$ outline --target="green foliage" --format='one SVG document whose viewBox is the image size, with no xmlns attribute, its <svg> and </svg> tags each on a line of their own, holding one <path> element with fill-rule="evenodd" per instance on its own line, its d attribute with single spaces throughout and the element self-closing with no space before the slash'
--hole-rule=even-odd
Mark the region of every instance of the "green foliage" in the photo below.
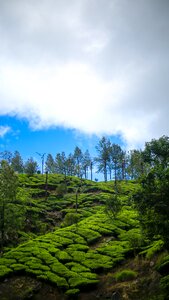
<svg viewBox="0 0 169 300">
<path fill-rule="evenodd" d="M 89 244 L 90 244 L 98 240 L 101 236 L 101 234 L 93 230 L 86 228 L 83 226 L 79 226 L 78 229 L 78 234 L 83 237 L 85 238 L 85 241 L 86 239 Z"/>
<path fill-rule="evenodd" d="M 37 174 L 38 166 L 38 165 L 36 161 L 31 157 L 25 162 L 24 169 L 25 173 L 29 176 L 31 176 L 35 174 L 36 172 Z"/>
<path fill-rule="evenodd" d="M 139 254 L 146 254 L 146 258 L 150 259 L 151 258 L 156 254 L 163 249 L 164 245 L 164 241 L 160 240 L 156 240 L 158 241 L 155 241 L 146 248 L 147 249 L 143 251 Z"/>
<path fill-rule="evenodd" d="M 81 216 L 80 214 L 73 212 L 71 213 L 67 213 L 62 224 L 63 227 L 66 227 L 71 225 L 74 224 L 78 223 L 79 219 L 80 221 Z"/>
<path fill-rule="evenodd" d="M 112 260 L 109 256 L 103 255 L 100 254 L 94 251 L 90 251 L 85 255 L 85 259 L 83 261 L 84 266 L 91 268 L 92 270 L 103 269 L 108 269 L 112 267 Z"/>
<path fill-rule="evenodd" d="M 162 290 L 164 294 L 164 298 L 162 298 L 166 300 L 169 299 L 169 293 L 168 295 L 169 287 L 169 275 L 162 277 L 160 281 L 160 287 Z"/>
<path fill-rule="evenodd" d="M 121 241 L 111 241 L 108 243 L 102 244 L 97 250 L 99 253 L 110 256 L 112 259 L 113 264 L 115 265 L 116 263 L 121 261 L 124 260 L 125 256 L 125 254 L 131 250 L 130 246 L 128 241 L 125 242 Z"/>
<path fill-rule="evenodd" d="M 127 270 L 123 270 L 118 272 L 114 274 L 114 279 L 115 277 L 116 281 L 126 281 L 135 279 L 137 276 L 138 275 L 137 272 L 134 271 L 129 269 L 125 269 Z"/>
<path fill-rule="evenodd" d="M 118 194 L 113 194 L 115 195 L 111 195 L 109 198 L 108 200 L 107 198 L 106 205 L 106 212 L 108 215 L 109 216 L 112 218 L 112 217 L 115 218 L 116 218 L 117 215 L 120 211 L 122 207 L 121 202 L 118 196 Z"/>
<path fill-rule="evenodd" d="M 67 263 L 66 266 L 71 269 L 71 271 L 78 273 L 86 272 L 90 271 L 90 269 L 80 264 L 81 263 L 69 262 L 71 263 Z"/>
<path fill-rule="evenodd" d="M 139 192 L 137 192 L 134 196 L 135 203 L 138 210 L 141 223 L 144 230 L 148 237 L 152 239 L 154 237 L 160 235 L 167 245 L 169 245 L 169 221 L 168 217 L 169 213 L 168 199 L 169 191 L 169 169 L 162 169 L 159 167 L 151 170 L 141 181 L 142 187 Z"/>
<path fill-rule="evenodd" d="M 8 275 L 12 272 L 12 270 L 4 265 L 0 265 L 0 278 Z"/>
<path fill-rule="evenodd" d="M 119 236 L 121 240 L 127 241 L 128 242 L 131 249 L 133 249 L 135 254 L 136 249 L 139 249 L 143 243 L 143 238 L 140 228 L 135 228 L 131 229 L 127 231 L 122 231 Z"/>
<path fill-rule="evenodd" d="M 67 290 L 65 294 L 69 296 L 72 296 L 77 294 L 81 291 L 78 289 L 71 289 Z"/>
<path fill-rule="evenodd" d="M 67 289 L 69 288 L 69 286 L 65 278 L 63 278 L 50 271 L 46 271 L 48 272 L 45 272 L 45 274 L 47 278 L 50 282 L 54 283 L 59 287 Z"/>
<path fill-rule="evenodd" d="M 18 227 L 20 229 L 22 225 L 23 218 L 23 211 L 21 214 L 20 210 L 20 206 L 17 204 L 16 206 L 16 200 L 18 185 L 18 178 L 11 166 L 5 161 L 1 161 L 0 166 L 0 244 L 1 250 L 6 242 L 9 240 L 11 235 L 13 236 L 17 235 L 17 231 Z"/>
<path fill-rule="evenodd" d="M 105 204 L 108 198 L 113 197 L 114 190 L 114 186 L 113 182 L 101 183 L 86 181 L 86 185 L 85 192 L 78 195 L 78 214 L 75 214 L 75 188 L 81 184 L 80 178 L 67 177 L 66 180 L 64 175 L 49 174 L 48 180 L 49 184 L 49 196 L 47 202 L 43 195 L 45 178 L 41 175 L 29 176 L 19 175 L 20 192 L 20 200 L 15 205 L 22 205 L 25 207 L 26 215 L 25 227 L 27 231 L 22 238 L 29 239 L 17 247 L 5 253 L 0 260 L 0 266 L 2 265 L 5 271 L 2 276 L 8 276 L 8 272 L 13 274 L 27 274 L 32 275 L 41 280 L 49 281 L 63 290 L 72 297 L 78 293 L 81 288 L 96 285 L 98 281 L 97 273 L 106 270 L 110 269 L 126 258 L 132 251 L 132 246 L 130 242 L 130 237 L 134 234 L 139 234 L 139 223 L 137 219 L 138 214 L 133 209 L 133 207 L 128 205 L 128 197 L 130 197 L 130 189 L 137 185 L 130 182 L 129 184 L 119 183 L 119 198 L 122 208 L 118 214 L 118 218 L 112 220 L 105 212 Z M 56 194 L 56 187 L 63 183 L 67 185 L 71 192 L 59 198 Z M 79 213 L 79 219 L 74 222 L 69 222 L 69 218 L 71 214 L 76 217 Z M 47 224 L 49 226 L 43 229 L 43 224 Z M 64 222 L 62 223 L 64 214 L 65 215 Z M 48 230 L 51 231 L 42 235 Z M 93 187 L 94 193 L 91 192 Z M 34 230 L 33 234 L 30 232 Z"/>
<path fill-rule="evenodd" d="M 169 255 L 167 255 L 163 257 L 162 258 L 161 260 L 157 262 L 156 267 L 156 269 L 160 274 L 165 275 L 169 274 Z"/>
<path fill-rule="evenodd" d="M 18 264 L 13 264 L 11 265 L 11 269 L 12 269 L 17 272 L 20 271 L 26 270 L 24 269 L 26 268 L 25 265 L 17 263 Z"/>
<path fill-rule="evenodd" d="M 56 191 L 56 193 L 59 198 L 62 198 L 67 192 L 67 187 L 65 183 L 61 183 L 57 186 Z"/>
<path fill-rule="evenodd" d="M 81 288 L 79 287 L 87 286 L 96 285 L 99 281 L 95 279 L 90 279 L 82 277 L 79 275 L 78 275 L 75 277 L 70 278 L 68 282 L 69 282 L 70 287 L 74 288 L 78 287 Z"/>
</svg>

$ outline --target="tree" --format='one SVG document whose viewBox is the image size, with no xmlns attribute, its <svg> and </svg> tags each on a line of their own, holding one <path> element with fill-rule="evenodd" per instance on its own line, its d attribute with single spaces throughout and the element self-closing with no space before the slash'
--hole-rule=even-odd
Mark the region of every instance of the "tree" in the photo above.
<svg viewBox="0 0 169 300">
<path fill-rule="evenodd" d="M 11 165 L 14 171 L 18 173 L 23 173 L 24 167 L 23 161 L 21 156 L 19 152 L 17 151 L 15 151 L 13 156 L 11 160 Z"/>
<path fill-rule="evenodd" d="M 132 179 L 136 179 L 140 177 L 145 172 L 146 166 L 146 165 L 143 159 L 143 152 L 140 150 L 134 150 L 136 149 L 129 151 L 128 161 L 127 172 L 130 178 Z"/>
<path fill-rule="evenodd" d="M 25 173 L 30 176 L 35 175 L 33 174 L 37 173 L 38 167 L 38 165 L 36 161 L 31 157 L 26 161 L 26 162 L 24 166 Z"/>
<path fill-rule="evenodd" d="M 72 176 L 75 174 L 75 161 L 74 156 L 70 153 L 67 158 L 66 161 L 66 165 L 67 175 Z"/>
<path fill-rule="evenodd" d="M 11 213 L 11 206 L 10 204 L 16 199 L 16 195 L 18 186 L 18 179 L 12 167 L 4 160 L 0 162 L 0 232 L 1 248 L 3 248 L 7 232 L 8 231 L 11 224 L 10 211 Z M 14 219 L 14 215 L 12 215 L 12 220 Z"/>
<path fill-rule="evenodd" d="M 124 154 L 121 148 L 118 144 L 113 143 L 111 146 L 110 153 L 111 153 L 112 169 L 114 170 L 114 174 L 115 184 L 117 180 L 120 176 L 119 175 L 122 169 L 122 165 L 124 156 Z"/>
<path fill-rule="evenodd" d="M 83 154 L 81 149 L 80 148 L 76 146 L 74 150 L 74 154 L 73 154 L 76 164 L 76 174 L 78 177 L 82 177 L 83 174 L 82 167 Z"/>
<path fill-rule="evenodd" d="M 91 159 L 90 154 L 88 150 L 86 150 L 83 156 L 82 163 L 82 168 L 84 172 L 85 179 L 89 178 L 88 177 L 88 169 L 90 168 L 91 164 Z"/>
<path fill-rule="evenodd" d="M 45 168 L 48 173 L 55 173 L 56 169 L 56 167 L 54 159 L 52 155 L 50 154 L 48 154 L 47 157 L 45 164 Z"/>
<path fill-rule="evenodd" d="M 12 152 L 6 150 L 2 152 L 0 152 L 0 157 L 3 159 L 1 160 L 6 160 L 10 165 L 12 158 Z"/>
<path fill-rule="evenodd" d="M 61 152 L 63 153 L 57 153 L 55 161 L 56 165 L 56 172 L 59 174 L 64 174 L 66 177 L 66 157 L 65 152 Z"/>
<path fill-rule="evenodd" d="M 107 179 L 108 166 L 110 162 L 110 158 L 111 144 L 110 140 L 105 138 L 106 137 L 102 137 L 102 139 L 101 139 L 96 147 L 96 152 L 97 150 L 98 155 L 95 159 L 96 164 L 97 162 L 98 168 L 98 172 L 103 172 L 104 176 L 104 179 L 106 183 Z"/>
<path fill-rule="evenodd" d="M 147 142 L 145 145 L 145 149 L 143 152 L 143 157 L 144 161 L 148 163 L 153 167 L 157 165 L 161 165 L 163 167 L 167 167 L 169 163 L 169 137 L 167 136 L 163 136 L 158 139 L 152 139 L 151 142 Z"/>
<path fill-rule="evenodd" d="M 114 193 L 116 194 L 110 196 L 107 200 L 106 203 L 106 208 L 105 206 L 106 212 L 110 218 L 111 218 L 115 219 L 117 215 L 120 211 L 122 207 L 122 205 L 117 193 Z"/>
<path fill-rule="evenodd" d="M 151 168 L 148 173 L 143 176 L 141 180 L 141 187 L 139 191 L 134 195 L 135 204 L 139 212 L 141 222 L 144 229 L 149 238 L 153 238 L 156 236 L 160 236 L 165 242 L 167 247 L 169 247 L 169 218 L 168 220 L 169 212 L 169 171 L 168 158 L 167 153 L 169 153 L 169 141 L 167 137 L 163 137 L 158 140 L 153 140 L 149 143 L 146 143 L 145 150 L 144 154 L 146 159 L 150 164 Z"/>
<path fill-rule="evenodd" d="M 134 200 L 140 216 L 140 220 L 143 228 L 149 238 L 153 238 L 160 235 L 165 241 L 167 246 L 169 246 L 169 218 L 168 220 L 169 212 L 169 204 L 168 206 L 169 200 L 169 169 L 153 168 L 150 172 L 141 179 L 141 189 L 134 196 Z"/>
</svg>

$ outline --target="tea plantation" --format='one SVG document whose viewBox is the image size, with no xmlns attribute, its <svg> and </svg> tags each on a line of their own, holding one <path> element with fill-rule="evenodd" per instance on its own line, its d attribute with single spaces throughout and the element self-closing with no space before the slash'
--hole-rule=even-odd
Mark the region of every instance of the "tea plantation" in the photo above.
<svg viewBox="0 0 169 300">
<path fill-rule="evenodd" d="M 166 293 L 161 292 L 169 286 L 169 254 L 163 247 L 163 241 L 157 238 L 153 243 L 145 238 L 141 229 L 138 216 L 132 201 L 132 193 L 139 188 L 139 184 L 134 181 L 119 182 L 115 194 L 114 182 L 98 183 L 73 177 L 65 177 L 61 175 L 49 175 L 48 186 L 45 185 L 45 177 L 38 175 L 31 177 L 19 174 L 20 190 L 23 195 L 22 201 L 15 204 L 25 211 L 25 228 L 18 233 L 17 244 L 10 243 L 5 247 L 0 259 L 0 299 L 40 299 L 41 288 L 35 294 L 30 282 L 31 293 L 19 295 L 24 285 L 18 290 L 13 292 L 13 296 L 9 296 L 5 289 L 7 290 L 16 277 L 22 281 L 23 277 L 32 278 L 41 283 L 40 287 L 44 285 L 49 285 L 60 294 L 57 298 L 50 298 L 50 294 L 48 299 L 86 299 L 84 295 L 89 299 L 163 299 L 167 299 Z M 116 196 L 120 205 L 118 209 L 112 205 L 112 210 L 106 203 L 113 203 Z"/>
</svg>

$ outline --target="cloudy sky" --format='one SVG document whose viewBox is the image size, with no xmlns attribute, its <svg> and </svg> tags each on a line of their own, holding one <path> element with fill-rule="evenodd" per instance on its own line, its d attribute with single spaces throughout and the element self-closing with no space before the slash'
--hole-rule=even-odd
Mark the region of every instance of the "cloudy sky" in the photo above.
<svg viewBox="0 0 169 300">
<path fill-rule="evenodd" d="M 0 0 L 0 122 L 0 138 L 2 139 L 10 133 L 14 135 L 14 129 L 9 121 L 9 117 L 20 121 L 26 120 L 30 132 L 41 132 L 53 129 L 72 130 L 86 136 L 100 135 L 120 136 L 122 141 L 129 147 L 141 147 L 145 141 L 169 134 L 169 122 L 168 118 L 169 108 L 169 0 L 163 0 L 9 0 Z M 17 132 L 17 139 L 22 129 L 21 122 Z"/>
</svg>

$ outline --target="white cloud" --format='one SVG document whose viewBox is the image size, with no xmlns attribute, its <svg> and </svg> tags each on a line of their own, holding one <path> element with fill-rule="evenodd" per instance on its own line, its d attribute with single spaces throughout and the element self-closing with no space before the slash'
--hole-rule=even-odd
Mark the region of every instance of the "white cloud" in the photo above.
<svg viewBox="0 0 169 300">
<path fill-rule="evenodd" d="M 3 138 L 11 129 L 9 126 L 0 126 L 0 138 Z"/>
<path fill-rule="evenodd" d="M 62 126 L 75 129 L 88 134 L 120 134 L 129 146 L 139 146 L 149 139 L 165 134 L 169 135 L 169 124 L 168 119 L 169 103 L 168 99 L 169 89 L 168 82 L 169 78 L 168 41 L 169 28 L 168 7 L 167 1 L 150 0 L 136 1 L 112 0 L 104 1 L 74 0 L 70 2 L 66 0 L 33 1 L 19 0 L 7 0 L 0 4 L 0 37 L 2 46 L 0 50 L 0 98 L 0 115 L 9 114 L 27 118 L 33 129 L 47 128 L 51 126 Z"/>
</svg>

